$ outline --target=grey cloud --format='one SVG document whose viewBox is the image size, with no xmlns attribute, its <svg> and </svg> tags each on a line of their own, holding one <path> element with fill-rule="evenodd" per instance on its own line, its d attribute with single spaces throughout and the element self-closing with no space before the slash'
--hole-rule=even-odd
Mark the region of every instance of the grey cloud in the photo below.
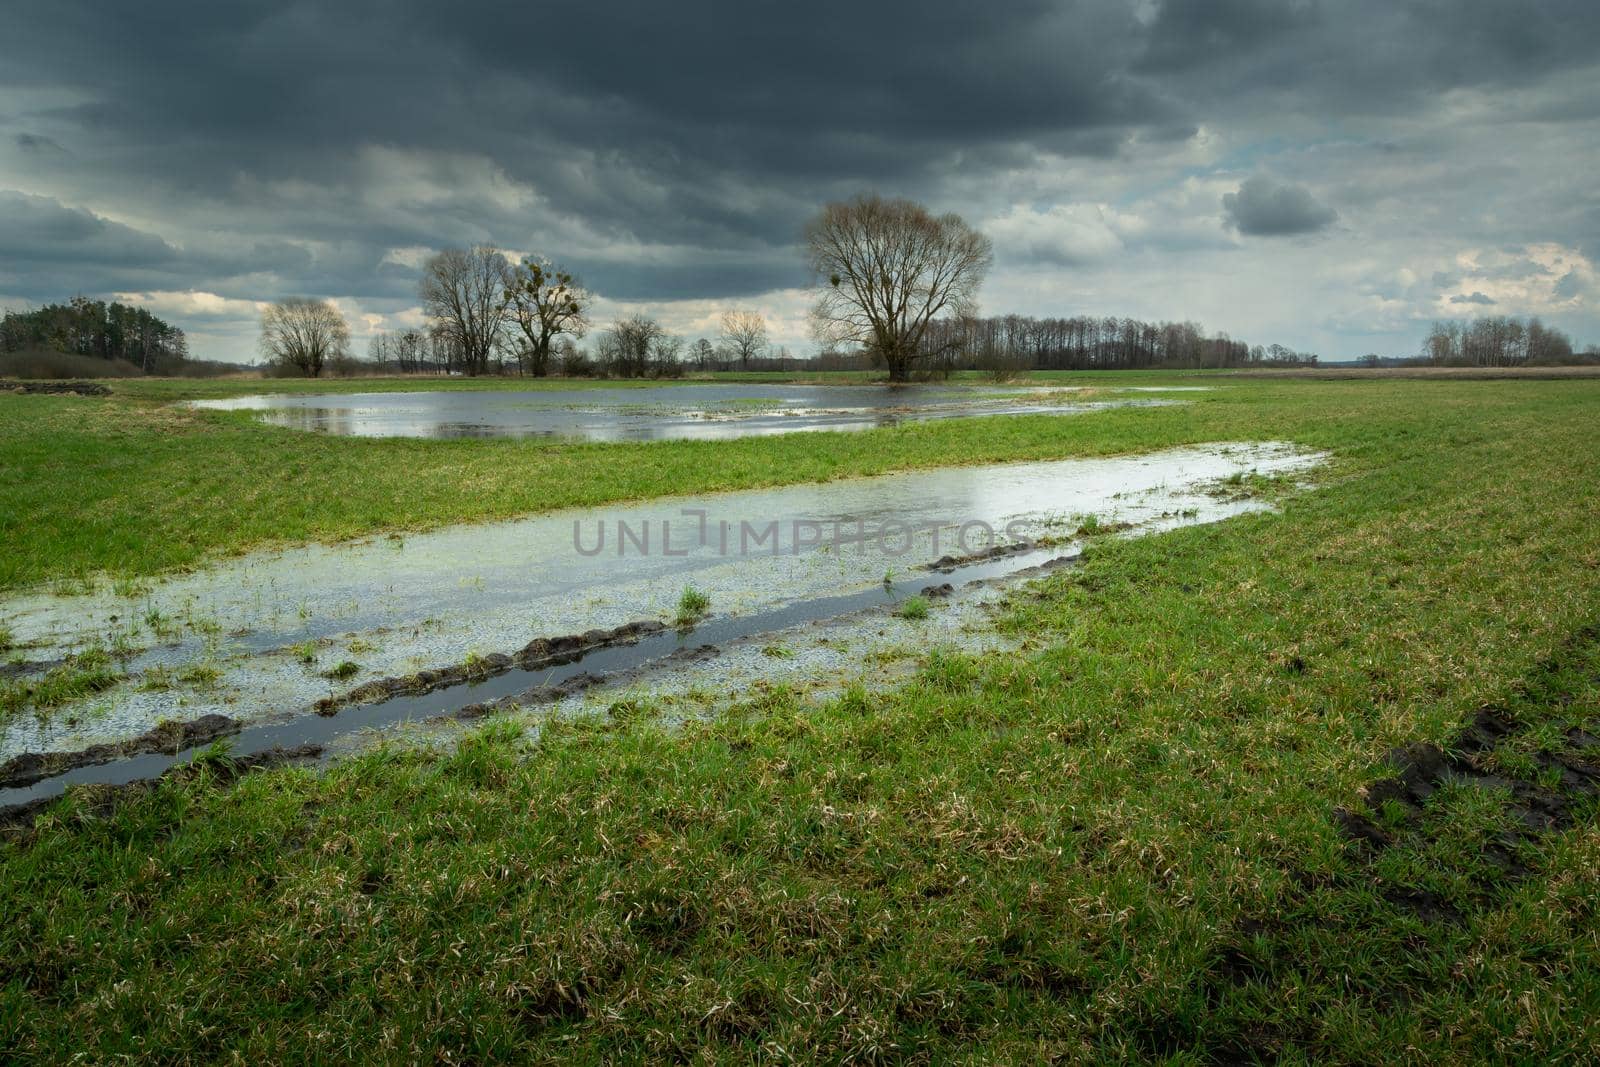
<svg viewBox="0 0 1600 1067">
<path fill-rule="evenodd" d="M 85 262 L 99 265 L 162 264 L 177 259 L 178 251 L 159 237 L 108 219 L 87 210 L 68 206 L 52 198 L 0 190 L 0 262 Z"/>
<path fill-rule="evenodd" d="M 1306 187 L 1279 182 L 1264 176 L 1255 176 L 1243 182 L 1237 192 L 1223 195 L 1222 203 L 1227 222 L 1241 234 L 1252 236 L 1285 236 L 1313 233 L 1329 226 L 1338 219 L 1337 212 L 1317 201 Z"/>
<path fill-rule="evenodd" d="M 27 132 L 22 132 L 15 135 L 13 139 L 16 146 L 24 152 L 35 153 L 58 153 L 65 154 L 65 149 L 59 144 L 50 138 Z"/>
<path fill-rule="evenodd" d="M 1450 303 L 1460 305 L 1494 305 L 1495 301 L 1480 291 L 1475 291 L 1468 295 L 1458 294 L 1450 298 Z"/>
<path fill-rule="evenodd" d="M 612 0 L 563 8 L 558 26 L 542 4 L 355 0 L 335 5 L 161 0 L 132 6 L 96 0 L 18 0 L 0 43 L 0 169 L 16 187 L 52 193 L 55 214 L 11 231 L 11 201 L 0 203 L 6 293 L 45 300 L 90 287 L 199 289 L 253 300 L 301 291 L 399 306 L 414 293 L 415 271 L 383 261 L 389 250 L 484 240 L 559 257 L 615 299 L 740 298 L 801 280 L 795 245 L 802 222 L 823 202 L 870 186 L 983 218 L 1047 199 L 1015 176 L 1083 166 L 1122 166 L 1130 200 L 1208 169 L 1264 170 L 1348 192 L 1352 184 L 1266 158 L 1351 119 L 1374 144 L 1435 157 L 1482 133 L 1467 120 L 1435 121 L 1442 92 L 1474 88 L 1548 123 L 1592 123 L 1583 79 L 1599 73 L 1600 5 L 1574 0 L 1508 5 L 1495 0 L 1166 0 L 1152 7 L 1127 0 L 1026 0 L 985 7 L 962 0 L 776 2 Z M 1250 180 L 1229 196 L 1228 217 L 1239 233 L 1265 236 L 1322 231 L 1336 216 L 1300 185 Z M 1210 246 L 1176 220 L 1161 220 L 1137 241 L 1187 255 Z M 1515 162 L 1467 176 L 1477 189 L 1513 188 Z M 1545 230 L 1517 235 L 1518 242 L 1564 239 L 1569 222 L 1526 211 Z M 1366 198 L 1337 200 L 1353 220 L 1392 191 L 1379 181 Z M 1217 192 L 1208 189 L 1195 223 L 1231 245 L 1208 217 Z M 138 218 L 157 234 L 120 228 L 106 216 Z M 1600 220 L 1571 239 L 1600 248 Z"/>
</svg>

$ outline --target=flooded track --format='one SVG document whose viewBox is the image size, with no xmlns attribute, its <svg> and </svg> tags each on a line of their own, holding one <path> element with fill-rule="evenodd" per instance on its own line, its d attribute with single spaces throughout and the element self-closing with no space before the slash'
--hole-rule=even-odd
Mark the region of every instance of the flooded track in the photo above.
<svg viewBox="0 0 1600 1067">
<path fill-rule="evenodd" d="M 152 644 L 125 661 L 128 680 L 105 694 L 45 713 L 13 715 L 3 726 L 0 763 L 22 753 L 70 753 L 216 714 L 235 721 L 234 753 L 317 742 L 339 751 L 369 731 L 454 715 L 469 704 L 573 705 L 585 690 L 675 677 L 696 685 L 692 657 L 722 656 L 716 673 L 811 683 L 860 658 L 865 639 L 888 626 L 910 641 L 928 641 L 937 626 L 908 624 L 886 610 L 928 587 L 951 583 L 954 595 L 938 600 L 934 621 L 968 612 L 967 584 L 1003 582 L 1075 551 L 1081 527 L 1127 524 L 1127 536 L 1223 518 L 1265 506 L 1225 489 L 1248 473 L 1289 474 L 1309 469 L 1319 458 L 1279 445 L 1215 445 L 1127 457 L 946 469 L 573 512 L 443 530 L 410 538 L 262 554 L 169 580 L 137 596 L 12 598 L 0 610 L 35 660 L 57 659 L 117 631 L 136 630 Z M 645 620 L 670 623 L 679 594 L 689 585 L 708 596 L 712 615 L 691 628 L 641 632 L 552 661 L 518 655 L 558 635 L 591 633 Z M 158 773 L 186 754 L 145 752 L 0 792 L 0 806 L 50 794 L 75 781 L 123 781 Z M 377 683 L 465 662 L 477 663 L 468 683 L 387 693 Z M 149 685 L 150 677 L 173 678 L 198 661 L 215 674 L 206 686 Z M 978 527 L 993 531 L 995 556 L 928 570 L 942 559 L 988 548 Z M 855 627 L 849 651 L 829 653 L 816 628 L 843 634 Z M 634 533 L 596 551 L 600 527 Z M 760 654 L 771 640 L 787 644 L 783 657 Z M 734 530 L 769 536 L 742 547 Z M 140 619 L 168 619 L 164 637 Z M 352 668 L 336 681 L 326 676 L 341 663 Z M 960 627 L 939 638 L 965 644 Z"/>
</svg>

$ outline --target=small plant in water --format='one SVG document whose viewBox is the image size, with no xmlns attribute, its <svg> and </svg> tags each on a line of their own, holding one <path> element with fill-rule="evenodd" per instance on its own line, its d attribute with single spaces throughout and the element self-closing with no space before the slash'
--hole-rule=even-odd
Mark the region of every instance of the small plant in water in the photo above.
<svg viewBox="0 0 1600 1067">
<path fill-rule="evenodd" d="M 324 673 L 324 677 L 338 681 L 346 681 L 360 672 L 360 666 L 352 661 L 346 660 Z"/>
<path fill-rule="evenodd" d="M 133 578 L 121 577 L 114 580 L 113 585 L 113 592 L 117 597 L 125 599 L 139 599 L 147 596 L 150 590 L 148 584 L 141 580 Z"/>
<path fill-rule="evenodd" d="M 676 620 L 677 624 L 681 627 L 691 626 L 702 618 L 708 613 L 710 603 L 708 595 L 689 585 L 683 591 L 678 602 Z"/>
<path fill-rule="evenodd" d="M 49 708 L 110 688 L 123 677 L 112 667 L 110 655 L 102 648 L 90 647 L 68 657 L 41 677 L 8 683 L 0 691 L 0 710 L 13 711 L 30 704 L 39 709 Z"/>
<path fill-rule="evenodd" d="M 142 619 L 156 637 L 164 639 L 175 635 L 180 631 L 177 623 L 154 606 L 148 606 Z"/>
<path fill-rule="evenodd" d="M 790 659 L 794 658 L 795 653 L 787 647 L 779 644 L 771 644 L 762 647 L 762 653 L 768 657 L 782 659 Z"/>
<path fill-rule="evenodd" d="M 463 667 L 469 679 L 476 679 L 486 677 L 490 670 L 485 659 L 479 652 L 473 651 L 468 653 L 463 662 Z"/>
<path fill-rule="evenodd" d="M 143 650 L 133 642 L 133 634 L 129 631 L 118 631 L 112 635 L 108 653 L 115 659 L 129 659 Z"/>
<path fill-rule="evenodd" d="M 162 665 L 155 665 L 145 671 L 138 687 L 141 691 L 152 692 L 164 691 L 170 689 L 175 681 L 171 669 Z"/>
<path fill-rule="evenodd" d="M 923 620 L 929 615 L 929 604 L 925 597 L 918 595 L 909 598 L 901 604 L 897 612 L 900 617 L 910 620 Z"/>
<path fill-rule="evenodd" d="M 15 644 L 15 635 L 13 630 L 8 626 L 0 625 L 0 652 L 6 652 L 13 648 Z"/>
<path fill-rule="evenodd" d="M 55 594 L 62 597 L 85 596 L 91 595 L 96 592 L 97 584 L 95 579 L 92 575 L 81 574 L 61 578 L 56 581 L 53 588 Z"/>
<path fill-rule="evenodd" d="M 221 670 L 213 664 L 204 662 L 191 664 L 176 674 L 177 681 L 195 688 L 205 690 L 213 688 L 221 678 Z"/>
<path fill-rule="evenodd" d="M 314 665 L 318 657 L 317 645 L 315 641 L 309 640 L 290 646 L 289 651 L 302 663 L 308 665 Z"/>
</svg>

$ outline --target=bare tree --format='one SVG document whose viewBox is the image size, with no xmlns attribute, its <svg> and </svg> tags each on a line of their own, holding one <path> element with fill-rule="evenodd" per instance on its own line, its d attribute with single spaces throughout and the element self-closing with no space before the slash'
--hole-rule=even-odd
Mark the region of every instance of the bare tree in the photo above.
<svg viewBox="0 0 1600 1067">
<path fill-rule="evenodd" d="M 690 350 L 698 368 L 703 371 L 711 369 L 715 358 L 715 349 L 711 342 L 705 338 L 700 338 L 693 343 Z"/>
<path fill-rule="evenodd" d="M 504 294 L 508 313 L 527 343 L 519 354 L 519 361 L 525 359 L 533 376 L 544 376 L 548 373 L 552 344 L 559 335 L 581 338 L 587 328 L 586 312 L 591 302 L 590 294 L 567 272 L 560 270 L 548 262 L 530 258 L 512 270 Z"/>
<path fill-rule="evenodd" d="M 446 249 L 427 260 L 418 292 L 425 312 L 449 333 L 458 350 L 463 370 L 469 375 L 483 374 L 488 370 L 490 356 L 501 337 L 507 314 L 505 295 L 510 283 L 511 269 L 502 253 L 490 246 L 475 246 L 470 249 Z"/>
<path fill-rule="evenodd" d="M 309 377 L 319 377 L 327 363 L 344 358 L 348 352 L 350 333 L 344 317 L 330 301 L 301 297 L 290 297 L 269 305 L 262 314 L 260 348 L 267 360 L 280 366 L 296 368 Z"/>
<path fill-rule="evenodd" d="M 756 312 L 736 310 L 723 314 L 721 339 L 729 352 L 738 359 L 742 369 L 748 369 L 750 360 L 760 355 L 768 345 L 768 330 L 764 317 Z"/>
<path fill-rule="evenodd" d="M 929 354 L 929 325 L 940 316 L 972 314 L 976 297 L 993 258 L 991 241 L 954 214 L 935 216 L 913 201 L 862 194 L 851 201 L 828 204 L 804 231 L 809 263 L 819 295 L 813 310 L 814 330 L 824 345 L 846 343 L 862 346 L 887 365 L 891 381 L 906 381 L 913 362 Z"/>
<path fill-rule="evenodd" d="M 644 377 L 649 374 L 653 350 L 665 333 L 659 322 L 642 315 L 637 315 L 617 321 L 602 339 L 601 349 L 607 372 L 620 377 Z"/>
</svg>

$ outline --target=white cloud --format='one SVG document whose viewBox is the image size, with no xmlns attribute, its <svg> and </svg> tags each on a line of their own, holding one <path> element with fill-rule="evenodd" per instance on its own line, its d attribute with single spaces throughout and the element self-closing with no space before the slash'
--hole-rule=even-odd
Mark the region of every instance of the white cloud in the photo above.
<svg viewBox="0 0 1600 1067">
<path fill-rule="evenodd" d="M 159 317 L 186 320 L 223 321 L 245 319 L 255 321 L 267 305 L 265 301 L 226 298 L 215 293 L 197 290 L 182 291 L 121 292 L 114 294 L 116 300 L 146 308 Z"/>
</svg>

